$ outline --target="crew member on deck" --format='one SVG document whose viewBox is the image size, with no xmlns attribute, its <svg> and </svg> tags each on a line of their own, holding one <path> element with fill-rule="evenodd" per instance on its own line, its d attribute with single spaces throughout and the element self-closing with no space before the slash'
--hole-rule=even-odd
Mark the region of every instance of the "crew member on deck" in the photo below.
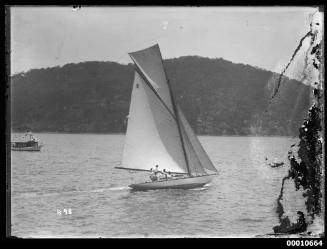
<svg viewBox="0 0 327 249">
<path fill-rule="evenodd" d="M 163 172 L 165 180 L 169 180 L 167 179 L 171 178 L 171 176 L 169 172 L 168 172 L 164 169 L 163 168 Z"/>
<path fill-rule="evenodd" d="M 154 172 L 152 168 L 151 167 L 150 172 L 152 172 L 150 176 L 150 180 L 153 182 L 158 180 L 158 178 L 155 171 Z"/>
<path fill-rule="evenodd" d="M 159 172 L 158 167 L 158 165 L 156 165 L 154 171 L 154 173 L 158 173 Z"/>
</svg>

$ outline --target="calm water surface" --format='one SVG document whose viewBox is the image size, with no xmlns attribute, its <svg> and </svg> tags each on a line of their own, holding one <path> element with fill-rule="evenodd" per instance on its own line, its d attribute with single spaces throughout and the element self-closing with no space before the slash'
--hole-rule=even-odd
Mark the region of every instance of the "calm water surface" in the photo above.
<svg viewBox="0 0 327 249">
<path fill-rule="evenodd" d="M 286 175 L 288 168 L 287 153 L 290 147 L 296 140 L 289 137 L 226 137 L 206 136 L 198 137 L 219 172 L 218 176 L 206 187 L 190 190 L 159 190 L 143 192 L 131 192 L 128 187 L 129 184 L 148 180 L 148 175 L 144 173 L 134 173 L 113 168 L 121 163 L 125 135 L 63 134 L 55 134 L 39 133 L 35 135 L 46 145 L 41 152 L 25 152 L 15 151 L 11 152 L 12 178 L 12 234 L 21 237 L 169 237 L 197 237 L 201 236 L 220 237 L 232 237 L 237 236 L 248 237 L 272 232 L 272 226 L 277 225 L 278 221 L 275 211 L 277 198 L 280 190 L 281 178 Z M 271 168 L 265 164 L 265 156 L 284 161 L 286 165 L 280 168 Z M 72 211 L 66 215 L 64 209 Z"/>
</svg>

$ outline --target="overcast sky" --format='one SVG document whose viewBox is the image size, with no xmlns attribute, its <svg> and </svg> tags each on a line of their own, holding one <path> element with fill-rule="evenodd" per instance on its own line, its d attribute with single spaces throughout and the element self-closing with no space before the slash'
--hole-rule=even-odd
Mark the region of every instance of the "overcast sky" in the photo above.
<svg viewBox="0 0 327 249">
<path fill-rule="evenodd" d="M 85 61 L 115 61 L 121 63 L 130 63 L 128 52 L 139 50 L 158 43 L 164 58 L 172 58 L 187 55 L 196 55 L 213 58 L 223 58 L 232 62 L 248 64 L 277 72 L 280 72 L 287 63 L 300 40 L 310 29 L 311 16 L 318 9 L 311 7 L 252 7 L 248 8 L 232 7 L 100 7 L 82 7 L 79 11 L 69 7 L 11 7 L 11 67 L 12 73 L 22 72 L 34 68 L 43 68 Z"/>
</svg>

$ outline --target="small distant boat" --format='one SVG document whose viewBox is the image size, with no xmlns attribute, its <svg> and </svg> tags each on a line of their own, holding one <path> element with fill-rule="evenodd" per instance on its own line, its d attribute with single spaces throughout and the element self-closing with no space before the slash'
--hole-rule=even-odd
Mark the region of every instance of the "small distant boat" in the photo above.
<svg viewBox="0 0 327 249">
<path fill-rule="evenodd" d="M 274 163 L 269 163 L 269 166 L 274 167 L 279 167 L 285 164 L 283 163 L 285 162 L 281 162 L 277 163 L 278 162 L 272 162 Z"/>
<path fill-rule="evenodd" d="M 115 168 L 138 171 L 150 171 L 156 165 L 170 173 L 175 174 L 175 177 L 128 185 L 134 190 L 177 189 L 187 189 L 201 187 L 210 182 L 215 175 L 217 175 L 217 170 L 212 163 L 179 107 L 175 101 L 171 87 L 165 71 L 159 47 L 156 43 L 154 46 L 135 52 L 129 54 L 135 65 L 135 74 L 130 107 L 122 164 L 124 166 Z"/>
<path fill-rule="evenodd" d="M 285 162 L 279 162 L 273 161 L 275 162 L 269 162 L 268 164 L 268 159 L 266 156 L 266 159 L 265 159 L 269 166 L 274 167 L 272 168 L 277 167 L 279 167 L 285 164 L 283 163 Z"/>
<path fill-rule="evenodd" d="M 40 151 L 43 146 L 33 135 L 32 133 L 27 133 L 24 138 L 26 139 L 27 137 L 27 141 L 20 141 L 12 142 L 11 145 L 11 150 L 16 151 Z"/>
</svg>

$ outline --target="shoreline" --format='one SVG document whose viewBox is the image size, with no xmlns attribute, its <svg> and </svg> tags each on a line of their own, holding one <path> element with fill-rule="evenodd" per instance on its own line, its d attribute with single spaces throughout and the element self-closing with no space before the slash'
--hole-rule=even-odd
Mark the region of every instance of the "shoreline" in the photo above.
<svg viewBox="0 0 327 249">
<path fill-rule="evenodd" d="M 106 133 L 100 132 L 59 132 L 39 131 L 35 131 L 37 132 L 31 132 L 34 134 L 70 134 L 75 135 L 73 134 L 80 135 L 126 135 L 126 133 L 120 133 L 110 132 Z M 205 134 L 196 134 L 196 136 L 205 137 L 281 137 L 298 138 L 298 136 L 282 135 L 227 135 Z M 15 131 L 11 131 L 10 135 L 15 134 L 25 134 L 28 132 Z"/>
</svg>

